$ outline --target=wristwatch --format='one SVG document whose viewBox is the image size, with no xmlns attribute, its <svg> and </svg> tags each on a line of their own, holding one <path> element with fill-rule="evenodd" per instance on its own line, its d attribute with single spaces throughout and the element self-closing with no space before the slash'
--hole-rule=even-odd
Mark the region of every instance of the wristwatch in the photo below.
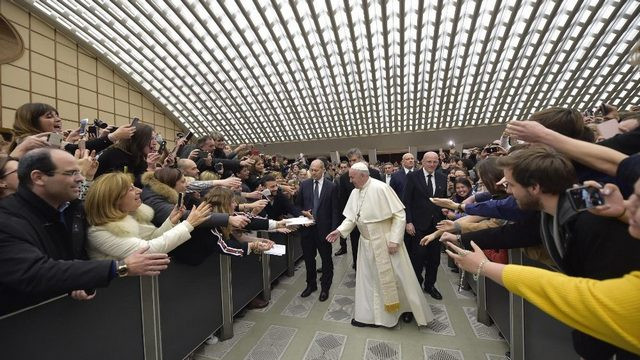
<svg viewBox="0 0 640 360">
<path fill-rule="evenodd" d="M 128 275 L 128 267 L 126 263 L 122 260 L 116 262 L 116 272 L 119 278 L 120 277 L 124 277 Z"/>
</svg>

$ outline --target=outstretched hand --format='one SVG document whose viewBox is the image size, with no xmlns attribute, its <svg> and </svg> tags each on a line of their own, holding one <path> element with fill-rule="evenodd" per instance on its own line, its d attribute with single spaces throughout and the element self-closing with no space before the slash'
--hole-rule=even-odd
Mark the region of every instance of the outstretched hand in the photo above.
<svg viewBox="0 0 640 360">
<path fill-rule="evenodd" d="M 340 235 L 340 231 L 336 229 L 327 235 L 326 240 L 331 243 L 332 243 L 339 239 Z"/>
</svg>

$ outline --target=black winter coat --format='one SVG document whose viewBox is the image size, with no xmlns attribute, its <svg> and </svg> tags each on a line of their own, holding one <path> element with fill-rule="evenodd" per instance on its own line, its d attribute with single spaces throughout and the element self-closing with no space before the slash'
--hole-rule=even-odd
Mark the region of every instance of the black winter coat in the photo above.
<svg viewBox="0 0 640 360">
<path fill-rule="evenodd" d="M 26 187 L 22 185 L 15 194 L 0 201 L 0 315 L 76 290 L 97 288 L 107 286 L 112 277 L 112 260 L 88 260 L 85 249 L 86 239 L 86 223 L 82 202 L 78 200 L 72 202 L 63 212 L 64 224 L 61 220 L 60 213 Z"/>
</svg>

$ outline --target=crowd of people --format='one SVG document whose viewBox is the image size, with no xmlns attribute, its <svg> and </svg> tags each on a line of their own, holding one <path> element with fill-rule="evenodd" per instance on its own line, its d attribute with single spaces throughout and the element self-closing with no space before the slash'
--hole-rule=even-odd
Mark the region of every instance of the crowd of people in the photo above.
<svg viewBox="0 0 640 360">
<path fill-rule="evenodd" d="M 196 139 L 180 133 L 172 150 L 151 126 L 139 120 L 116 128 L 96 121 L 91 131 L 83 127 L 64 132 L 58 110 L 46 104 L 28 103 L 16 110 L 12 141 L 0 145 L 0 316 L 65 293 L 78 300 L 91 300 L 98 289 L 123 276 L 157 276 L 174 261 L 197 266 L 214 252 L 226 256 L 247 256 L 268 251 L 289 232 L 300 231 L 307 278 L 302 298 L 318 290 L 317 271 L 321 271 L 319 301 L 327 301 L 333 278 L 333 257 L 347 254 L 349 237 L 356 276 L 356 305 L 353 326 L 394 327 L 400 319 L 426 327 L 433 317 L 422 292 L 437 300 L 443 297 L 436 285 L 442 250 L 447 249 L 451 271 L 489 277 L 574 328 L 574 348 L 583 359 L 632 359 L 640 353 L 640 218 L 640 161 L 640 111 L 622 111 L 605 104 L 596 115 L 556 106 L 534 113 L 528 120 L 509 122 L 502 138 L 479 148 L 433 150 L 418 154 L 405 153 L 399 163 L 367 163 L 359 149 L 348 150 L 345 161 L 333 163 L 324 158 L 309 159 L 303 154 L 294 159 L 261 153 L 248 145 L 229 146 L 222 134 L 216 132 Z M 549 270 L 508 264 L 508 249 L 522 248 L 527 256 L 549 266 Z M 569 193 L 575 185 L 595 187 L 597 198 L 579 203 Z M 284 218 L 303 216 L 309 220 L 303 227 L 287 227 Z M 602 133 L 598 125 L 617 120 L 619 134 Z M 251 306 L 266 307 L 266 302 L 257 297 Z M 269 239 L 257 237 L 256 230 L 269 232 Z M 340 248 L 332 255 L 332 243 L 340 239 Z M 316 255 L 320 254 L 321 268 L 317 270 Z"/>
</svg>

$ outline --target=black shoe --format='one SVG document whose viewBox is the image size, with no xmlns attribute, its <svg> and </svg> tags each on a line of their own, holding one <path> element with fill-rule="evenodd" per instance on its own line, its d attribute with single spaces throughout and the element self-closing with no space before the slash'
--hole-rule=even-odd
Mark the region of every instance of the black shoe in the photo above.
<svg viewBox="0 0 640 360">
<path fill-rule="evenodd" d="M 379 325 L 363 323 L 355 320 L 356 319 L 352 319 L 351 321 L 351 325 L 357 327 L 371 327 L 376 328 L 380 327 Z"/>
<path fill-rule="evenodd" d="M 308 297 L 309 295 L 317 290 L 317 287 L 311 287 L 307 286 L 303 292 L 302 292 L 300 296 L 304 298 L 304 297 Z"/>
<path fill-rule="evenodd" d="M 442 300 L 442 296 L 438 290 L 434 287 L 431 287 L 431 288 L 427 290 L 425 289 L 428 294 L 433 298 L 437 300 Z"/>
<path fill-rule="evenodd" d="M 317 273 L 322 273 L 323 272 L 323 268 L 322 267 L 317 269 L 316 268 Z"/>
<path fill-rule="evenodd" d="M 347 253 L 347 249 L 345 248 L 341 248 L 333 255 L 338 256 L 343 255 Z"/>
<path fill-rule="evenodd" d="M 323 302 L 327 300 L 329 295 L 329 292 L 330 291 L 322 289 L 320 293 L 319 300 L 321 302 Z"/>
<path fill-rule="evenodd" d="M 406 323 L 410 323 L 413 319 L 413 316 L 411 312 L 406 312 L 401 315 L 402 321 Z"/>
</svg>

